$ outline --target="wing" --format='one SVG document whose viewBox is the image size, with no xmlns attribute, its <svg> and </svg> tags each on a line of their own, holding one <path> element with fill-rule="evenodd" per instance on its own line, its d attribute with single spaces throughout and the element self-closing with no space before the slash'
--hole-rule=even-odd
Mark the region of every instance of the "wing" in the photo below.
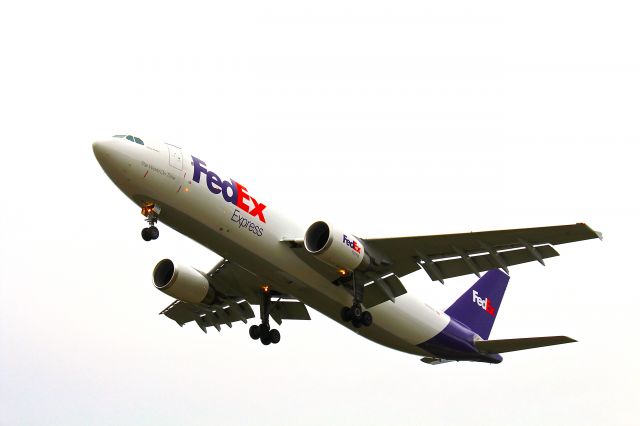
<svg viewBox="0 0 640 426">
<path fill-rule="evenodd" d="M 596 238 L 603 238 L 601 234 L 593 230 L 584 223 L 569 225 L 456 234 L 396 238 L 364 239 L 365 243 L 383 256 L 390 264 L 389 270 L 401 277 L 422 268 L 435 281 L 474 273 L 478 275 L 483 271 L 500 267 L 508 273 L 508 266 L 534 261 L 544 264 L 544 259 L 560 255 L 551 245 L 562 244 Z"/>
<path fill-rule="evenodd" d="M 208 327 L 212 326 L 220 332 L 222 324 L 231 327 L 234 322 L 241 321 L 245 323 L 256 315 L 250 305 L 261 305 L 261 298 L 260 289 L 265 280 L 240 266 L 226 260 L 221 260 L 207 275 L 218 293 L 222 295 L 217 299 L 217 303 L 213 305 L 197 304 L 180 301 L 176 301 L 159 313 L 172 319 L 182 326 L 186 323 L 193 321 L 206 333 Z M 284 320 L 309 320 L 310 317 L 305 305 L 288 295 L 274 292 L 276 300 L 271 304 L 270 315 L 279 325 Z"/>
</svg>

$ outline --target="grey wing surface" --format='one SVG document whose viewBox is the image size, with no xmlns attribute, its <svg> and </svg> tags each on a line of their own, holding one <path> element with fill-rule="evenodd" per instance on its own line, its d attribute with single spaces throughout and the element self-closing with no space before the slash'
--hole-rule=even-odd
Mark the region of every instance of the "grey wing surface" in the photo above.
<svg viewBox="0 0 640 426">
<path fill-rule="evenodd" d="M 365 243 L 383 256 L 391 265 L 389 270 L 401 277 L 422 268 L 435 281 L 474 273 L 478 276 L 480 272 L 491 269 L 500 268 L 508 272 L 508 266 L 534 261 L 544 264 L 544 259 L 560 255 L 552 246 L 561 244 L 597 238 L 601 239 L 602 235 L 583 223 L 567 225 L 531 228 L 425 236 L 392 238 L 364 239 Z"/>
</svg>

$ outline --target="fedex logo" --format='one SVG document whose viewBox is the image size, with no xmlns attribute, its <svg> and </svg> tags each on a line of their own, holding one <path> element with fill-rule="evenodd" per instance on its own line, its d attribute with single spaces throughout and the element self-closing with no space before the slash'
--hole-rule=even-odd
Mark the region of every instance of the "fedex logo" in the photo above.
<svg viewBox="0 0 640 426">
<path fill-rule="evenodd" d="M 495 316 L 495 309 L 491 304 L 490 300 L 488 297 L 484 299 L 480 298 L 477 291 L 473 289 L 472 299 L 473 297 L 473 302 L 474 302 L 483 309 L 493 316 Z"/>
<path fill-rule="evenodd" d="M 345 235 L 343 233 L 343 243 L 350 247 L 352 249 L 357 253 L 361 253 L 361 249 L 362 249 L 355 240 L 349 240 L 349 238 Z"/>
<path fill-rule="evenodd" d="M 210 192 L 214 194 L 222 194 L 225 201 L 233 204 L 243 211 L 250 215 L 258 218 L 261 222 L 266 223 L 264 212 L 266 206 L 258 201 L 247 193 L 247 189 L 242 185 L 232 180 L 228 181 L 224 181 L 215 173 L 206 169 L 206 163 L 192 155 L 194 169 L 192 181 L 199 183 L 202 175 L 206 175 L 206 183 Z"/>
</svg>

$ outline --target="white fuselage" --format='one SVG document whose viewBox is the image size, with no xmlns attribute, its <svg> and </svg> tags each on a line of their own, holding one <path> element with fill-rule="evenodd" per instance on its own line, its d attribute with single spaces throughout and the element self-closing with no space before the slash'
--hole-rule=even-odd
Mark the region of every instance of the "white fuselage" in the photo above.
<svg viewBox="0 0 640 426">
<path fill-rule="evenodd" d="M 305 229 L 281 215 L 258 194 L 251 193 L 250 186 L 233 202 L 223 195 L 224 181 L 231 182 L 231 178 L 223 174 L 213 158 L 193 155 L 203 161 L 202 167 L 213 174 L 199 173 L 199 183 L 194 178 L 194 166 L 192 156 L 175 146 L 164 144 L 149 144 L 141 145 L 120 139 L 94 142 L 94 150 L 100 163 L 114 183 L 139 206 L 151 201 L 161 207 L 159 220 L 262 278 L 277 291 L 290 294 L 309 306 L 344 325 L 340 317 L 340 307 L 352 305 L 352 296 L 345 289 L 334 285 L 300 258 L 281 240 L 303 237 Z M 353 329 L 356 333 L 386 346 L 417 355 L 430 355 L 416 345 L 426 341 L 437 335 L 449 324 L 450 318 L 444 313 L 430 307 L 409 293 L 396 298 L 395 303 L 390 301 L 368 308 L 375 319 L 372 327 Z"/>
</svg>

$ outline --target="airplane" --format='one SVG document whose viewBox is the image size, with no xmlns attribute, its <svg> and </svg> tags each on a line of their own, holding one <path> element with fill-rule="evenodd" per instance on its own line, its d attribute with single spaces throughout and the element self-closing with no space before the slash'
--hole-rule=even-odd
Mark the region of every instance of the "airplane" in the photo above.
<svg viewBox="0 0 640 426">
<path fill-rule="evenodd" d="M 159 238 L 158 222 L 163 223 L 220 255 L 222 260 L 209 271 L 201 271 L 168 259 L 160 260 L 151 273 L 154 287 L 176 300 L 160 313 L 182 326 L 193 321 L 206 333 L 211 326 L 217 329 L 256 318 L 252 306 L 259 306 L 259 323 L 249 326 L 249 336 L 265 345 L 280 343 L 281 333 L 270 325 L 270 318 L 280 326 L 285 320 L 310 320 L 308 306 L 366 338 L 390 348 L 421 357 L 422 362 L 433 365 L 453 361 L 470 361 L 496 364 L 503 360 L 501 353 L 574 342 L 569 336 L 555 336 L 492 340 L 489 336 L 509 280 L 509 266 L 535 261 L 545 266 L 544 260 L 559 255 L 554 245 L 603 237 L 584 223 L 566 225 L 455 234 L 388 238 L 360 238 L 320 219 L 305 228 L 281 215 L 259 194 L 255 194 L 246 186 L 220 173 L 220 164 L 167 143 L 148 143 L 133 135 L 117 135 L 93 142 L 93 151 L 99 164 L 114 184 L 139 207 L 148 225 L 140 233 L 145 242 Z M 408 292 L 399 279 L 421 269 L 433 281 L 444 283 L 446 279 L 475 273 L 479 279 L 446 310 L 434 309 Z"/>
</svg>

